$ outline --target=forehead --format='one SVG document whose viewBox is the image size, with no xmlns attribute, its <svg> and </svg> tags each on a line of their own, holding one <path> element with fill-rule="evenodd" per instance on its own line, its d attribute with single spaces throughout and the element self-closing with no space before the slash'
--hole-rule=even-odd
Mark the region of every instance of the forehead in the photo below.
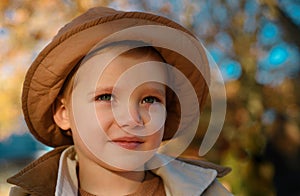
<svg viewBox="0 0 300 196">
<path fill-rule="evenodd" d="M 112 69 L 123 69 L 125 70 L 131 67 L 140 63 L 149 62 L 163 62 L 162 58 L 157 54 L 152 52 L 150 53 L 132 52 L 131 53 L 125 54 L 123 54 L 117 57 L 108 65 L 107 70 Z"/>
<path fill-rule="evenodd" d="M 151 75 L 155 78 L 160 77 L 166 77 L 167 69 L 164 67 L 163 60 L 157 52 L 149 50 L 144 50 L 134 49 L 119 56 L 112 60 L 105 68 L 102 74 L 99 78 L 100 83 L 107 80 L 116 81 L 123 74 L 128 74 L 129 72 L 132 79 L 137 78 L 137 79 L 142 77 L 146 74 Z M 92 58 L 98 58 L 96 56 Z M 101 60 L 98 56 L 99 60 Z"/>
<path fill-rule="evenodd" d="M 160 83 L 166 84 L 169 77 L 168 70 L 160 54 L 153 49 L 149 50 L 132 49 L 120 55 L 118 48 L 112 48 L 108 50 L 106 49 L 92 56 L 80 66 L 76 74 L 76 78 L 74 82 L 74 88 L 78 88 L 80 86 L 90 92 L 100 87 L 103 88 L 111 88 L 117 85 L 121 85 L 118 87 L 126 88 L 132 85 L 140 85 L 146 82 L 150 81 L 154 81 Z"/>
</svg>

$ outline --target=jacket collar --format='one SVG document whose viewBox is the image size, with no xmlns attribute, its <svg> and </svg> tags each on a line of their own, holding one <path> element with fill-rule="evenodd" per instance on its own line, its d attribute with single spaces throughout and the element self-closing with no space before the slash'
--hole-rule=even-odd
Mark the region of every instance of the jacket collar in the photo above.
<svg viewBox="0 0 300 196">
<path fill-rule="evenodd" d="M 163 163 L 168 163 L 156 169 L 152 170 L 152 172 L 159 176 L 163 179 L 164 184 L 167 195 L 201 195 L 215 179 L 217 175 L 217 171 L 213 169 L 203 168 L 195 165 L 189 164 L 165 155 L 157 154 L 155 157 L 157 160 Z"/>
<path fill-rule="evenodd" d="M 213 169 L 206 169 L 195 165 L 189 164 L 161 154 L 156 154 L 154 161 L 160 163 L 164 166 L 158 168 L 151 171 L 162 178 L 164 183 L 165 190 L 167 195 L 201 195 L 207 188 L 215 179 L 217 175 L 217 171 Z M 76 173 L 76 154 L 73 147 L 71 146 L 63 152 L 60 160 L 60 164 L 58 172 L 58 176 L 55 195 L 64 196 L 72 195 L 76 195 L 78 190 L 78 185 Z M 147 167 L 151 166 L 148 162 Z M 151 163 L 153 161 L 148 161 Z"/>
<path fill-rule="evenodd" d="M 33 195 L 54 195 L 58 172 L 60 155 L 68 146 L 63 146 L 55 149 L 47 153 L 38 159 L 27 166 L 18 173 L 6 180 L 7 182 L 18 186 L 24 189 Z"/>
<path fill-rule="evenodd" d="M 64 146 L 55 149 L 35 161 L 15 175 L 7 180 L 8 182 L 19 186 L 28 191 L 32 194 L 39 195 L 77 195 L 77 188 L 76 163 L 75 152 L 73 146 Z M 161 161 L 162 163 L 169 162 L 169 163 L 159 168 L 153 170 L 151 171 L 163 179 L 165 188 L 167 195 L 199 195 L 214 181 L 216 177 L 222 176 L 228 173 L 230 169 L 218 166 L 207 162 L 186 160 L 185 161 L 177 160 L 167 156 L 160 154 L 156 156 L 156 161 Z"/>
</svg>

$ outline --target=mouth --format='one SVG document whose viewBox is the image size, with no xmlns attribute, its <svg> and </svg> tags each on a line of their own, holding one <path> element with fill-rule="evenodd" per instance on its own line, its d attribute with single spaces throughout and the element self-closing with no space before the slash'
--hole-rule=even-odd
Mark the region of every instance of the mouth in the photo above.
<svg viewBox="0 0 300 196">
<path fill-rule="evenodd" d="M 136 137 L 122 137 L 124 138 L 119 138 L 111 140 L 110 142 L 111 142 L 123 148 L 131 150 L 137 149 L 138 147 L 144 143 L 144 141 Z"/>
</svg>

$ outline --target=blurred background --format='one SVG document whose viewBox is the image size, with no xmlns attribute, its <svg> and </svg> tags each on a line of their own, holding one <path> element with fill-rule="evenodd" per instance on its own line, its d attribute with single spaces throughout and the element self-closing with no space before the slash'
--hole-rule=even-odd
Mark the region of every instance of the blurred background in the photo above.
<svg viewBox="0 0 300 196">
<path fill-rule="evenodd" d="M 216 163 L 232 167 L 233 171 L 220 181 L 236 195 L 300 195 L 300 91 L 300 0 L 194 0 L 87 0 L 0 0 L 0 162 L 0 195 L 7 195 L 10 186 L 6 182 L 6 178 L 14 173 L 33 159 L 51 149 L 35 141 L 28 132 L 22 116 L 20 100 L 22 82 L 25 73 L 30 64 L 38 53 L 50 40 L 63 25 L 79 14 L 94 6 L 107 6 L 123 10 L 148 11 L 168 17 L 178 22 L 196 34 L 210 52 L 220 68 L 226 85 L 227 97 L 227 107 L 226 121 L 218 141 L 210 152 L 203 158 Z M 209 103 L 203 114 L 197 136 L 184 156 L 196 156 L 210 116 L 209 109 Z"/>
</svg>

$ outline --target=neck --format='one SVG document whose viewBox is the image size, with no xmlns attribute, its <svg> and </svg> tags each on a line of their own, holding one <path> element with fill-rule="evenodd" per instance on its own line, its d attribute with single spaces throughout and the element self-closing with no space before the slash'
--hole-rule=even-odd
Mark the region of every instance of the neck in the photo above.
<svg viewBox="0 0 300 196">
<path fill-rule="evenodd" d="M 97 195 L 127 195 L 136 192 L 139 186 L 143 180 L 145 176 L 144 171 L 114 171 L 106 168 L 90 160 L 83 160 L 79 159 L 79 170 L 78 175 L 81 189 L 82 189 L 92 194 Z M 112 188 L 116 186 L 118 188 Z"/>
</svg>

